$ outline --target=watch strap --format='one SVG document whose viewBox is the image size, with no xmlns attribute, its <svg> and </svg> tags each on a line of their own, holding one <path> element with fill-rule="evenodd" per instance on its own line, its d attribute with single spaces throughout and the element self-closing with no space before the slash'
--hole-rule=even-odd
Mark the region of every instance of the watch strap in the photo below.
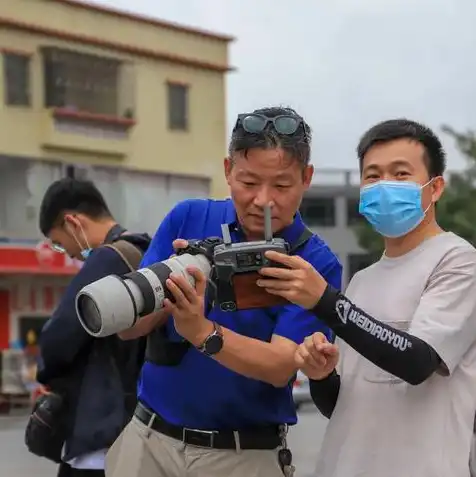
<svg viewBox="0 0 476 477">
<path fill-rule="evenodd" d="M 214 329 L 205 339 L 202 344 L 197 347 L 197 350 L 201 352 L 209 355 L 212 354 L 207 351 L 207 344 L 216 337 L 224 338 L 223 337 L 223 332 L 221 327 L 218 323 L 214 322 L 213 323 Z"/>
</svg>

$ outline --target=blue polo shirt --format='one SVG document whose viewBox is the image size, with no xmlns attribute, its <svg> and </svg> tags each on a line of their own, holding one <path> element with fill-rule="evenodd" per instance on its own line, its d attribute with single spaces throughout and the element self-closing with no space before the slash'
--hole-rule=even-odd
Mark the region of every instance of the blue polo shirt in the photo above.
<svg viewBox="0 0 476 477">
<path fill-rule="evenodd" d="M 176 366 L 158 366 L 149 362 L 144 364 L 139 385 L 139 399 L 170 423 L 190 428 L 209 430 L 241 429 L 271 424 L 295 424 L 297 420 L 292 394 L 292 384 L 282 388 L 240 375 L 191 347 L 180 364 Z M 221 236 L 221 223 L 231 223 L 233 242 L 246 241 L 236 224 L 236 214 L 232 200 L 220 200 L 200 199 L 181 202 L 167 215 L 159 227 L 151 244 L 143 259 L 142 267 L 167 259 L 173 252 L 172 243 L 176 238 L 191 239 L 202 239 L 212 236 Z M 297 305 L 291 305 L 224 313 L 217 308 L 211 310 L 207 317 L 223 326 L 245 336 L 269 342 L 273 334 L 285 337 L 299 344 L 310 334 L 319 330 L 331 337 L 329 329 L 312 314 Z M 334 288 L 341 289 L 342 268 L 337 258 L 320 238 L 314 236 L 296 252 L 313 265 Z M 300 215 L 296 214 L 295 221 L 278 235 L 291 244 L 296 243 L 305 228 Z M 173 340 L 181 340 L 174 328 L 173 319 L 166 324 L 169 338 Z"/>
</svg>

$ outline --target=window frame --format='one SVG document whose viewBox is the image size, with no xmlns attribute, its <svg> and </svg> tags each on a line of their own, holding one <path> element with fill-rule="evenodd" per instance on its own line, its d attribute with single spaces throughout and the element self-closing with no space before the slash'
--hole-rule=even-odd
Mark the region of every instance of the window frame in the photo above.
<svg viewBox="0 0 476 477">
<path fill-rule="evenodd" d="M 359 214 L 359 201 L 360 201 L 359 197 L 346 197 L 346 225 L 349 227 L 354 227 L 359 224 L 364 220 L 365 220 L 363 216 Z M 352 208 L 351 206 L 353 202 L 356 206 L 356 210 L 355 208 L 352 213 Z"/>
<path fill-rule="evenodd" d="M 26 53 L 4 50 L 2 52 L 4 91 L 4 104 L 8 107 L 31 108 L 32 104 L 32 92 L 31 69 L 31 55 Z M 14 60 L 18 61 L 22 68 L 22 81 L 13 81 L 13 85 L 9 80 L 11 74 L 20 74 L 18 70 L 14 73 L 13 70 L 9 71 L 9 67 L 13 68 L 13 64 L 8 65 L 10 60 Z M 17 88 L 20 83 L 23 83 L 23 90 L 19 95 L 17 92 Z M 15 96 L 21 97 L 20 101 L 14 100 Z"/>
<path fill-rule="evenodd" d="M 44 47 L 41 54 L 44 80 L 43 104 L 45 108 L 77 108 L 78 113 L 87 113 L 98 116 L 121 118 L 120 105 L 121 92 L 120 87 L 120 72 L 123 65 L 122 61 L 118 59 L 67 48 Z M 72 82 L 77 81 L 80 99 L 87 96 L 86 84 L 82 75 L 77 73 L 82 73 L 88 61 L 93 65 L 95 61 L 102 63 L 101 70 L 106 72 L 109 66 L 114 74 L 109 78 L 110 86 L 101 93 L 95 92 L 89 96 L 90 101 L 79 101 L 77 105 L 68 103 L 71 95 L 75 95 L 74 87 L 67 87 L 56 83 L 61 74 L 62 69 L 66 79 L 70 78 Z M 99 80 L 99 75 L 90 79 L 92 83 L 92 88 L 98 87 L 99 91 L 106 84 L 105 80 Z M 109 106 L 101 109 L 91 107 L 91 102 L 97 103 Z M 75 56 L 78 61 L 77 66 L 74 62 Z M 94 101 L 95 94 L 99 101 Z"/>
<path fill-rule="evenodd" d="M 190 85 L 183 83 L 171 81 L 167 81 L 166 85 L 167 89 L 167 119 L 168 129 L 172 131 L 183 132 L 188 132 L 190 128 Z M 173 95 L 173 91 L 180 91 L 183 93 L 181 98 L 182 104 L 179 105 L 181 110 L 180 113 L 180 119 L 177 119 L 174 106 L 172 103 L 175 101 Z"/>
<path fill-rule="evenodd" d="M 321 227 L 332 228 L 337 226 L 337 214 L 336 197 L 328 196 L 315 196 L 313 197 L 304 197 L 299 210 L 304 222 L 311 227 Z M 310 208 L 313 207 L 317 208 L 321 207 L 324 209 L 330 209 L 331 214 L 326 214 L 329 219 L 318 221 L 320 220 L 315 221 L 310 217 L 306 215 L 306 208 Z M 321 201 L 321 205 L 315 203 Z M 332 205 L 329 207 L 330 203 Z"/>
</svg>

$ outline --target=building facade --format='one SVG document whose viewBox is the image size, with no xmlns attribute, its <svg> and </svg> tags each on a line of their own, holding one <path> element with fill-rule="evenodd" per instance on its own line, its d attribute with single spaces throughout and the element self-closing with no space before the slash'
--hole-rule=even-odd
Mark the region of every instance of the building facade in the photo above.
<svg viewBox="0 0 476 477">
<path fill-rule="evenodd" d="M 0 3 L 0 162 L 0 329 L 0 348 L 24 338 L 24 329 L 33 326 L 31 319 L 38 317 L 36 329 L 50 315 L 64 286 L 78 267 L 63 257 L 53 257 L 39 245 L 38 214 L 41 199 L 50 182 L 65 176 L 89 178 L 94 181 L 105 196 L 116 219 L 132 230 L 154 232 L 164 215 L 181 199 L 193 197 L 222 197 L 227 194 L 222 172 L 222 160 L 226 153 L 225 77 L 231 69 L 228 63 L 228 48 L 231 38 L 70 0 L 5 0 Z"/>
<path fill-rule="evenodd" d="M 354 227 L 363 219 L 358 213 L 360 176 L 358 171 L 344 170 L 334 170 L 316 169 L 313 183 L 302 202 L 301 211 L 304 220 L 311 230 L 324 239 L 338 256 L 343 266 L 343 281 L 345 287 L 355 273 L 371 264 L 371 260 L 367 253 L 359 246 Z"/>
</svg>

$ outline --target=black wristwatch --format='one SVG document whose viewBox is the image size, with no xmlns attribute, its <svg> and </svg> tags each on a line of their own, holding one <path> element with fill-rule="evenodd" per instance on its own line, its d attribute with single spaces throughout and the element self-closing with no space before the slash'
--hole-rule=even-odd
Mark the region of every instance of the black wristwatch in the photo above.
<svg viewBox="0 0 476 477">
<path fill-rule="evenodd" d="M 222 349 L 224 341 L 223 334 L 221 326 L 214 322 L 213 321 L 214 328 L 213 332 L 206 338 L 202 344 L 197 347 L 198 350 L 208 356 L 212 356 L 218 353 Z"/>
</svg>

